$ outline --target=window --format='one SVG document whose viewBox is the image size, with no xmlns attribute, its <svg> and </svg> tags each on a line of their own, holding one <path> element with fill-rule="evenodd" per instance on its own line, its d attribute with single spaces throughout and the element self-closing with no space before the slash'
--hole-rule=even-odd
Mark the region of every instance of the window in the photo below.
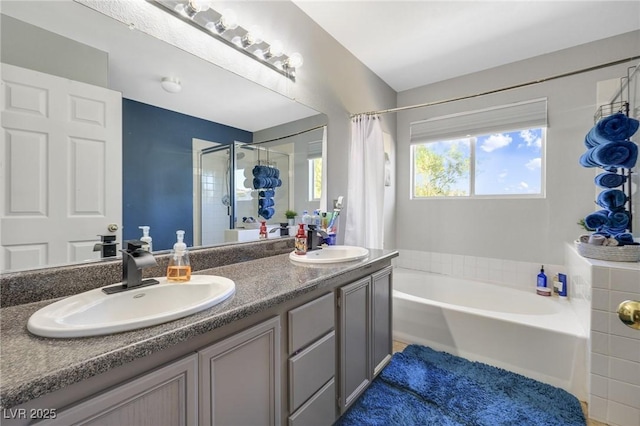
<svg viewBox="0 0 640 426">
<path fill-rule="evenodd" d="M 539 197 L 544 195 L 544 153 L 546 130 L 546 100 L 536 100 L 473 112 L 437 118 L 421 122 L 411 123 L 411 171 L 412 175 L 411 198 L 416 199 L 438 197 Z"/>
<path fill-rule="evenodd" d="M 312 158 L 308 160 L 309 164 L 309 201 L 320 201 L 322 190 L 322 157 Z"/>
</svg>

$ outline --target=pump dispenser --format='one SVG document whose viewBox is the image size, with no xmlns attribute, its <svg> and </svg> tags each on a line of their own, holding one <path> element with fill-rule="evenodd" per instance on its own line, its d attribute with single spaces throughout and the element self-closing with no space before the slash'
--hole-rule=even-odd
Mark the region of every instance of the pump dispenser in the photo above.
<svg viewBox="0 0 640 426">
<path fill-rule="evenodd" d="M 181 230 L 176 231 L 177 237 L 177 241 L 174 245 L 171 253 L 167 270 L 167 277 L 168 281 L 177 282 L 186 282 L 190 280 L 191 274 L 191 269 L 186 245 L 183 241 L 185 231 Z"/>
<path fill-rule="evenodd" d="M 152 239 L 149 234 L 150 227 L 148 226 L 139 226 L 139 227 L 143 232 L 143 236 L 139 239 L 143 243 L 142 248 L 144 250 L 150 252 L 152 251 Z"/>
</svg>

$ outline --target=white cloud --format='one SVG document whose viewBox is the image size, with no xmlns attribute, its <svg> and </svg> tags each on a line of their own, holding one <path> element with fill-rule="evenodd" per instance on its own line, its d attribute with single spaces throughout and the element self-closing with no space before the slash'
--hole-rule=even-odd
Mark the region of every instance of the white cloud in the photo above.
<svg viewBox="0 0 640 426">
<path fill-rule="evenodd" d="M 524 166 L 530 170 L 534 170 L 542 168 L 541 167 L 541 158 L 537 157 L 539 158 L 534 158 L 529 161 Z"/>
<path fill-rule="evenodd" d="M 507 170 L 506 169 L 504 170 L 500 173 L 498 175 L 499 179 L 501 179 L 501 180 L 505 178 L 508 174 Z"/>
<path fill-rule="evenodd" d="M 503 134 L 492 134 L 489 138 L 485 140 L 481 147 L 485 152 L 491 152 L 497 149 L 504 147 L 508 145 L 512 142 L 512 138 L 510 136 Z"/>
<path fill-rule="evenodd" d="M 529 130 L 524 130 L 520 132 L 520 137 L 526 142 L 526 146 L 529 147 L 534 146 L 538 148 L 542 147 L 541 146 L 541 138 L 537 137 L 534 133 Z M 518 145 L 521 146 L 523 145 Z"/>
<path fill-rule="evenodd" d="M 526 182 L 522 181 L 521 183 L 520 181 L 519 187 L 522 188 L 526 189 L 530 187 L 529 186 Z"/>
</svg>

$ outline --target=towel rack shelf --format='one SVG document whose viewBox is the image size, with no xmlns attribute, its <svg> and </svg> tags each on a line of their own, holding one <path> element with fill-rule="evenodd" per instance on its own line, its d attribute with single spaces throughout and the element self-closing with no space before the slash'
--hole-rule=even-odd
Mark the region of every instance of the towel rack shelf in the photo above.
<svg viewBox="0 0 640 426">
<path fill-rule="evenodd" d="M 619 100 L 621 101 L 612 101 L 608 104 L 601 105 L 597 110 L 594 116 L 594 122 L 596 125 L 598 121 L 608 116 L 618 113 L 624 113 L 628 118 L 630 114 L 630 106 L 629 101 Z M 633 231 L 633 211 L 632 188 L 632 170 L 621 168 L 619 174 L 626 176 L 626 185 L 623 184 L 623 191 L 627 198 L 627 210 L 629 213 L 629 222 L 628 229 L 631 234 Z M 621 90 L 615 97 L 623 96 L 625 86 L 629 92 L 629 82 L 631 78 L 640 67 L 640 66 L 636 66 L 628 68 L 628 77 L 621 77 Z M 626 94 L 628 99 L 630 97 L 630 93 Z"/>
</svg>

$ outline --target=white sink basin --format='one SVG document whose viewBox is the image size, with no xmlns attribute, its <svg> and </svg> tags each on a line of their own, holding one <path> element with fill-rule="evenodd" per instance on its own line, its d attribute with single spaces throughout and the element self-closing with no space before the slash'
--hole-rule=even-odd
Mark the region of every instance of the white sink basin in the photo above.
<svg viewBox="0 0 640 426">
<path fill-rule="evenodd" d="M 192 275 L 190 281 L 185 283 L 168 283 L 166 277 L 156 278 L 159 284 L 108 295 L 99 288 L 69 297 L 46 306 L 34 313 L 29 319 L 27 326 L 29 331 L 40 336 L 57 338 L 80 337 L 102 335 L 136 329 L 166 322 L 190 315 L 213 306 L 225 300 L 235 292 L 235 283 L 231 280 L 220 276 Z"/>
<path fill-rule="evenodd" d="M 291 260 L 302 263 L 314 264 L 331 263 L 335 263 L 356 260 L 364 258 L 369 255 L 368 249 L 355 246 L 336 245 L 334 246 L 328 246 L 321 249 L 308 252 L 304 255 L 298 255 L 293 252 L 291 252 L 289 256 Z"/>
</svg>

